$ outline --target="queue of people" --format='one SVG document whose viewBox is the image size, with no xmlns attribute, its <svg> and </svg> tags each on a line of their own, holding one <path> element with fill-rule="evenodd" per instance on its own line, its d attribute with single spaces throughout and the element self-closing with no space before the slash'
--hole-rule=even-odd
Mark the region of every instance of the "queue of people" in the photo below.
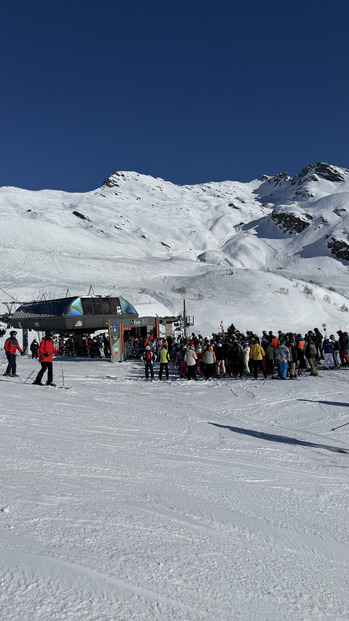
<svg viewBox="0 0 349 621">
<path fill-rule="evenodd" d="M 330 336 L 322 335 L 319 329 L 310 330 L 304 334 L 280 331 L 276 334 L 264 331 L 261 337 L 249 331 L 245 334 L 240 333 L 233 325 L 227 335 L 213 334 L 211 338 L 193 334 L 188 338 L 171 339 L 171 347 L 165 339 L 150 340 L 145 349 L 143 360 L 146 361 L 146 355 L 152 356 L 151 367 L 151 378 L 154 379 L 154 364 L 158 358 L 160 362 L 159 379 L 162 379 L 163 359 L 166 354 L 166 375 L 168 379 L 168 357 L 171 361 L 173 370 L 178 373 L 179 379 L 184 379 L 197 381 L 198 377 L 209 380 L 213 378 L 253 376 L 255 380 L 260 376 L 264 378 L 270 377 L 282 380 L 290 379 L 294 380 L 308 372 L 313 377 L 318 376 L 318 368 L 329 370 L 349 365 L 349 334 L 338 330 L 336 338 L 332 333 Z M 146 362 L 146 380 L 149 376 L 149 368 Z"/>
<path fill-rule="evenodd" d="M 236 378 L 252 376 L 257 380 L 258 376 L 293 380 L 308 372 L 312 376 L 318 376 L 318 368 L 330 370 L 349 365 L 349 333 L 338 330 L 336 334 L 324 335 L 316 328 L 303 334 L 289 332 L 285 333 L 280 330 L 276 333 L 263 331 L 260 337 L 252 332 L 240 333 L 232 323 L 227 334 L 212 334 L 211 338 L 193 334 L 189 337 L 169 338 L 156 338 L 151 334 L 144 338 L 130 337 L 127 342 L 131 343 L 133 349 L 137 341 L 137 354 L 143 357 L 146 380 L 155 380 L 154 365 L 159 362 L 158 380 L 169 379 L 169 367 L 179 378 L 196 381 L 200 378 L 207 379 L 231 377 Z M 47 372 L 47 384 L 53 386 L 52 355 L 69 354 L 71 346 L 90 357 L 99 356 L 104 357 L 108 351 L 109 343 L 105 333 L 94 337 L 72 337 L 65 340 L 59 336 L 54 343 L 52 331 L 48 330 L 40 343 L 35 338 L 29 347 L 33 358 L 38 358 L 41 368 L 33 384 L 42 385 L 43 376 Z M 17 332 L 13 330 L 5 343 L 4 349 L 8 363 L 4 376 L 17 377 L 16 356 L 17 351 L 24 354 L 16 338 Z"/>
</svg>

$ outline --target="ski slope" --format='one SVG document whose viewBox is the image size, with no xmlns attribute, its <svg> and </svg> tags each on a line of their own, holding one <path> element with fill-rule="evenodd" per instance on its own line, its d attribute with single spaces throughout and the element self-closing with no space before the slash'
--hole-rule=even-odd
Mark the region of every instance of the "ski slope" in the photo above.
<svg viewBox="0 0 349 621">
<path fill-rule="evenodd" d="M 231 181 L 182 186 L 135 172 L 115 172 L 96 190 L 80 194 L 49 190 L 33 191 L 10 187 L 0 187 L 0 278 L 1 302 L 26 302 L 43 298 L 49 299 L 71 295 L 86 295 L 91 287 L 96 295 L 122 295 L 143 315 L 176 316 L 182 313 L 184 297 L 187 303 L 187 314 L 195 317 L 195 331 L 204 335 L 218 332 L 221 320 L 226 328 L 233 322 L 243 330 L 308 330 L 326 323 L 334 330 L 347 329 L 349 301 L 348 274 L 349 246 L 349 170 L 321 163 L 308 166 L 293 178 L 286 174 L 262 178 L 246 183 Z"/>
<path fill-rule="evenodd" d="M 144 382 L 142 362 L 134 361 L 113 365 L 106 360 L 55 359 L 54 378 L 70 390 L 31 386 L 37 362 L 23 356 L 17 361 L 21 379 L 0 378 L 1 430 L 0 579 L 0 616 L 7 621 L 117 621 L 343 621 L 349 618 L 348 463 L 349 425 L 332 432 L 331 428 L 349 423 L 348 370 L 319 371 L 319 376 L 284 382 L 246 378 L 204 382 L 178 381 L 171 368 L 172 382 Z"/>
</svg>

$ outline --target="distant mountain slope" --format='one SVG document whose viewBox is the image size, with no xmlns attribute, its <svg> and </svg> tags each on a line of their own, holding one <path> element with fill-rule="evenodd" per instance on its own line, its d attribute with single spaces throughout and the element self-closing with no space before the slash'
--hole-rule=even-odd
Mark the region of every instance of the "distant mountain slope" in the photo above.
<svg viewBox="0 0 349 621">
<path fill-rule="evenodd" d="M 229 322 L 233 309 L 240 317 L 249 306 L 250 322 L 263 322 L 256 310 L 251 313 L 255 296 L 281 308 L 287 321 L 293 321 L 300 325 L 315 307 L 325 317 L 333 317 L 338 325 L 346 322 L 345 299 L 340 294 L 348 295 L 349 225 L 349 170 L 318 162 L 307 167 L 293 178 L 286 173 L 245 183 L 228 181 L 189 186 L 178 186 L 160 179 L 132 172 L 115 172 L 104 181 L 102 187 L 88 193 L 76 194 L 46 190 L 35 192 L 9 187 L 0 187 L 0 248 L 1 266 L 0 287 L 18 299 L 25 300 L 36 298 L 44 293 L 49 297 L 65 295 L 67 288 L 73 293 L 86 293 L 92 283 L 95 293 L 121 292 L 139 309 L 156 311 L 160 314 L 180 312 L 183 297 L 191 298 L 193 311 L 206 329 L 219 320 Z M 302 295 L 298 300 L 302 285 L 290 296 L 290 291 L 300 280 L 317 282 L 311 296 Z M 212 321 L 203 310 L 206 305 L 211 308 Z M 324 303 L 326 295 L 332 299 Z M 337 290 L 329 293 L 327 287 Z"/>
</svg>

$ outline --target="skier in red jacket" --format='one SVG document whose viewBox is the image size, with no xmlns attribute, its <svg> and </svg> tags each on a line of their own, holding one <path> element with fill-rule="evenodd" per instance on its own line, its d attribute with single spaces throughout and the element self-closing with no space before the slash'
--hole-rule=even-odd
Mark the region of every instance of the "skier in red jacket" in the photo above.
<svg viewBox="0 0 349 621">
<path fill-rule="evenodd" d="M 22 354 L 22 350 L 20 347 L 16 338 L 17 332 L 15 331 L 11 331 L 10 336 L 5 342 L 4 348 L 8 361 L 8 365 L 5 373 L 3 374 L 6 376 L 17 377 L 16 370 L 16 353 L 17 349 Z"/>
<path fill-rule="evenodd" d="M 39 347 L 39 361 L 41 364 L 41 369 L 38 374 L 33 384 L 42 385 L 42 379 L 45 372 L 48 371 L 48 375 L 46 385 L 55 386 L 53 382 L 52 354 L 59 354 L 58 349 L 56 349 L 54 343 L 52 339 L 53 333 L 49 330 L 45 331 L 45 336 L 42 340 Z"/>
</svg>

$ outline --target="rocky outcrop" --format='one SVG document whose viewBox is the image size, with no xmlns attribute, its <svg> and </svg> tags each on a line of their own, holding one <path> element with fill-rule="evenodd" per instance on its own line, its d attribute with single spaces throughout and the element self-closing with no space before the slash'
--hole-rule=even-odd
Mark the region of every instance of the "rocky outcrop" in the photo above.
<svg viewBox="0 0 349 621">
<path fill-rule="evenodd" d="M 267 177 L 266 179 L 267 183 L 271 184 L 275 186 L 281 186 L 279 185 L 286 183 L 284 182 L 292 181 L 292 178 L 287 171 L 282 173 L 280 173 L 277 175 L 269 178 Z"/>
<path fill-rule="evenodd" d="M 342 240 L 337 240 L 333 238 L 331 238 L 327 245 L 333 255 L 334 255 L 339 259 L 349 261 L 349 244 L 346 242 Z"/>
<path fill-rule="evenodd" d="M 303 182 L 305 179 L 308 180 L 318 181 L 320 177 L 329 181 L 334 182 L 340 182 L 345 180 L 344 175 L 336 168 L 332 166 L 322 162 L 318 162 L 315 164 L 311 164 L 304 168 L 293 181 L 297 184 L 297 180 Z"/>
<path fill-rule="evenodd" d="M 310 224 L 310 222 L 313 218 L 310 214 L 305 214 L 301 217 L 293 213 L 282 212 L 274 210 L 271 216 L 274 222 L 283 232 L 287 232 L 291 235 L 295 235 L 300 233 L 307 228 Z"/>
<path fill-rule="evenodd" d="M 322 162 L 317 162 L 317 163 L 308 165 L 296 176 L 292 178 L 291 185 L 296 186 L 295 193 L 295 197 L 309 198 L 313 198 L 314 195 L 308 186 L 309 182 L 318 182 L 322 179 L 333 182 L 341 182 L 345 180 L 344 174 L 337 168 Z"/>
<path fill-rule="evenodd" d="M 120 187 L 120 185 L 119 181 L 123 179 L 125 179 L 125 175 L 122 173 L 117 171 L 104 180 L 102 188 L 103 187 L 110 187 L 108 188 L 116 187 Z"/>
</svg>

